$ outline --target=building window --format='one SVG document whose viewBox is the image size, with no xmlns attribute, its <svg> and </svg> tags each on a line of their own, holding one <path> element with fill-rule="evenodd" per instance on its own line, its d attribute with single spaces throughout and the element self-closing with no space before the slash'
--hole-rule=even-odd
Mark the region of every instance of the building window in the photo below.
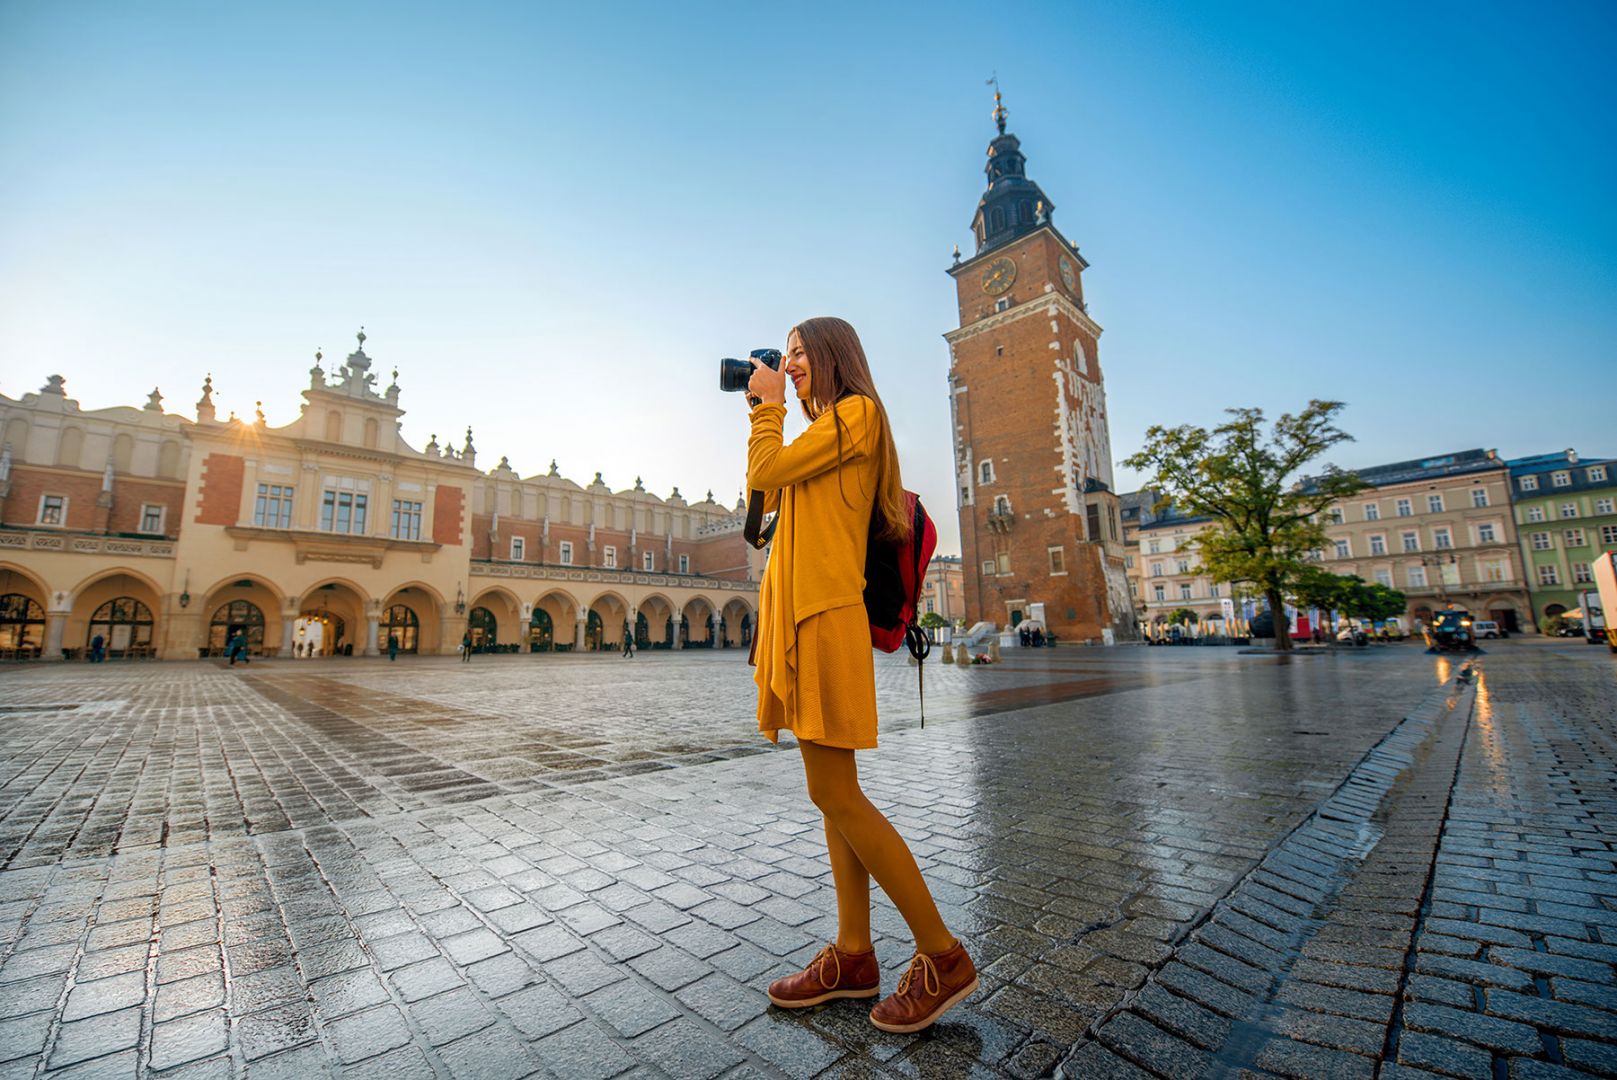
<svg viewBox="0 0 1617 1080">
<path fill-rule="evenodd" d="M 1055 575 L 1066 574 L 1064 560 L 1064 549 L 1058 546 L 1048 548 L 1050 574 Z"/>
<path fill-rule="evenodd" d="M 572 565 L 573 561 L 573 544 L 569 541 L 561 541 L 559 544 L 559 552 L 558 557 L 560 565 Z"/>
<path fill-rule="evenodd" d="M 1192 597 L 1192 586 L 1188 583 L 1181 583 L 1179 587 L 1180 600 L 1190 600 Z"/>
<path fill-rule="evenodd" d="M 1378 583 L 1389 588 L 1393 587 L 1393 578 L 1390 570 L 1385 568 L 1381 568 L 1374 571 L 1373 576 Z"/>
<path fill-rule="evenodd" d="M 1134 557 L 1131 555 L 1126 555 L 1124 559 L 1126 569 L 1134 569 Z"/>
<path fill-rule="evenodd" d="M 1386 545 L 1384 535 L 1377 534 L 1369 537 L 1370 549 L 1370 555 L 1386 555 Z"/>
<path fill-rule="evenodd" d="M 1560 516 L 1564 519 L 1571 519 L 1579 516 L 1576 504 L 1572 503 L 1563 503 L 1560 507 Z"/>
<path fill-rule="evenodd" d="M 1010 302 L 1008 297 L 1001 297 L 995 300 L 995 312 L 1002 312 L 1007 310 Z"/>
<path fill-rule="evenodd" d="M 603 566 L 607 568 L 617 568 L 617 551 L 615 546 L 611 545 L 605 545 L 603 551 Z"/>
<path fill-rule="evenodd" d="M 983 576 L 993 576 L 995 572 L 995 563 L 991 560 L 984 560 L 982 564 L 982 572 Z"/>
<path fill-rule="evenodd" d="M 1428 512 L 1436 513 L 1444 511 L 1444 500 L 1442 494 L 1429 494 L 1427 498 L 1428 506 Z"/>
<path fill-rule="evenodd" d="M 1396 512 L 1398 517 L 1406 517 L 1412 515 L 1412 504 L 1410 499 L 1406 498 L 1401 498 L 1396 501 Z"/>
<path fill-rule="evenodd" d="M 1518 482 L 1520 490 L 1529 491 L 1538 489 L 1538 479 L 1536 476 L 1528 475 L 1519 478 Z"/>
<path fill-rule="evenodd" d="M 165 508 L 159 504 L 143 504 L 142 508 L 139 531 L 143 533 L 154 534 L 161 534 L 164 530 Z"/>
<path fill-rule="evenodd" d="M 366 532 L 367 495 L 344 491 L 327 490 L 323 493 L 320 522 L 322 531 L 360 535 Z"/>
<path fill-rule="evenodd" d="M 1369 521 L 1379 520 L 1379 503 L 1368 503 L 1363 506 L 1364 516 L 1364 520 Z"/>
<path fill-rule="evenodd" d="M 38 512 L 37 523 L 41 525 L 52 526 L 60 526 L 65 525 L 68 497 L 59 495 L 46 494 L 41 496 Z"/>
<path fill-rule="evenodd" d="M 931 614 L 935 612 L 935 601 L 929 598 L 925 602 L 926 613 Z"/>
<path fill-rule="evenodd" d="M 1427 586 L 1425 566 L 1411 566 L 1406 569 L 1408 586 L 1417 588 Z"/>
<path fill-rule="evenodd" d="M 1527 507 L 1527 520 L 1530 522 L 1543 522 L 1545 519 L 1545 514 L 1544 507 L 1537 505 Z"/>
<path fill-rule="evenodd" d="M 690 574 L 689 554 L 682 554 L 678 556 L 678 572 L 681 574 Z"/>
<path fill-rule="evenodd" d="M 1190 563 L 1186 560 L 1178 560 L 1176 565 L 1177 573 L 1180 574 L 1190 574 Z"/>
<path fill-rule="evenodd" d="M 1586 471 L 1587 480 L 1590 482 L 1604 482 L 1606 479 L 1606 468 L 1603 466 L 1591 466 Z"/>
<path fill-rule="evenodd" d="M 1338 525 L 1344 524 L 1345 520 L 1344 511 L 1339 507 L 1332 507 L 1328 512 L 1328 519 L 1331 524 Z"/>
<path fill-rule="evenodd" d="M 1335 557 L 1339 559 L 1346 559 L 1351 557 L 1351 548 L 1350 541 L 1346 540 L 1337 540 L 1334 542 L 1335 552 Z"/>
<path fill-rule="evenodd" d="M 525 541 L 523 537 L 511 537 L 510 548 L 510 557 L 511 561 L 523 561 L 525 557 Z"/>
<path fill-rule="evenodd" d="M 645 572 L 654 572 L 655 566 L 654 552 L 647 551 L 642 553 L 642 567 Z"/>
<path fill-rule="evenodd" d="M 1565 545 L 1570 548 L 1586 546 L 1585 533 L 1582 528 L 1569 529 L 1564 531 L 1564 537 Z"/>
<path fill-rule="evenodd" d="M 994 513 L 998 515 L 1009 515 L 1011 512 L 1010 504 L 1007 496 L 1003 495 L 995 496 L 994 509 Z"/>
<path fill-rule="evenodd" d="M 1571 486 L 1571 477 L 1569 471 L 1557 471 L 1552 474 L 1552 485 L 1557 488 Z"/>
<path fill-rule="evenodd" d="M 1402 549 L 1405 553 L 1416 552 L 1420 550 L 1419 538 L 1417 532 L 1405 531 L 1401 535 Z"/>
<path fill-rule="evenodd" d="M 1501 582 L 1506 581 L 1505 564 L 1497 561 L 1492 561 L 1481 564 L 1484 578 L 1487 582 Z"/>
<path fill-rule="evenodd" d="M 1220 597 L 1220 586 L 1216 584 L 1209 585 L 1209 597 L 1216 599 Z"/>
<path fill-rule="evenodd" d="M 420 541 L 423 510 L 423 505 L 420 501 L 400 500 L 393 500 L 390 527 L 390 536 L 395 539 L 414 541 Z"/>
<path fill-rule="evenodd" d="M 1156 577 L 1160 577 L 1164 575 L 1164 564 L 1159 562 L 1151 563 L 1151 576 Z"/>
<path fill-rule="evenodd" d="M 1479 543 L 1487 544 L 1496 542 L 1496 531 L 1494 523 L 1484 523 L 1477 526 L 1477 538 Z"/>
<path fill-rule="evenodd" d="M 1593 579 L 1590 565 L 1586 563 L 1574 563 L 1572 566 L 1572 575 L 1574 583 L 1581 584 L 1591 583 Z"/>
<path fill-rule="evenodd" d="M 1486 508 L 1489 504 L 1489 499 L 1487 489 L 1478 488 L 1472 490 L 1471 495 L 1473 507 L 1478 508 Z"/>
<path fill-rule="evenodd" d="M 1165 585 L 1158 584 L 1153 586 L 1154 598 L 1156 602 L 1164 602 L 1166 598 Z"/>
<path fill-rule="evenodd" d="M 1551 534 L 1548 532 L 1535 532 L 1531 534 L 1532 546 L 1534 550 L 1550 550 L 1552 546 L 1551 541 Z"/>
<path fill-rule="evenodd" d="M 258 484 L 254 515 L 254 526 L 268 528 L 290 528 L 292 523 L 292 508 L 294 488 L 290 486 Z"/>
<path fill-rule="evenodd" d="M 1434 547 L 1437 549 L 1448 549 L 1452 547 L 1452 538 L 1450 529 L 1443 527 L 1434 529 Z"/>
<path fill-rule="evenodd" d="M 962 505 L 968 504 L 970 500 L 970 489 L 966 487 L 962 487 L 960 490 L 960 501 Z"/>
<path fill-rule="evenodd" d="M 1160 541 L 1153 539 L 1148 542 L 1148 554 L 1157 554 L 1160 550 Z"/>
<path fill-rule="evenodd" d="M 992 460 L 985 460 L 980 463 L 979 470 L 980 483 L 985 484 L 990 484 L 994 482 L 994 472 Z"/>
<path fill-rule="evenodd" d="M 1011 573 L 1010 558 L 1008 552 L 1000 552 L 997 555 L 998 573 L 1002 575 L 1007 575 Z"/>
<path fill-rule="evenodd" d="M 1559 584 L 1558 567 L 1552 564 L 1546 564 L 1537 566 L 1538 583 L 1543 586 L 1553 586 Z"/>
<path fill-rule="evenodd" d="M 1602 515 L 1614 513 L 1614 500 L 1608 496 L 1603 498 L 1597 498 L 1595 502 L 1595 512 Z"/>
<path fill-rule="evenodd" d="M 1601 528 L 1602 545 L 1612 545 L 1617 544 L 1617 526 L 1611 525 L 1603 525 Z"/>
</svg>

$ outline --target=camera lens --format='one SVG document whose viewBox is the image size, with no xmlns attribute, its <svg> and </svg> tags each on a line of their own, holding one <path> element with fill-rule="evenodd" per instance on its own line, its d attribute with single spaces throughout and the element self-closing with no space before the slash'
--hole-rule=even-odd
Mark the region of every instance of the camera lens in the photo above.
<svg viewBox="0 0 1617 1080">
<path fill-rule="evenodd" d="M 738 392 L 746 390 L 754 369 L 750 361 L 731 358 L 725 358 L 720 360 L 720 390 L 726 392 Z M 779 350 L 766 348 L 753 350 L 750 356 L 771 369 L 779 370 L 781 362 L 781 354 Z"/>
</svg>

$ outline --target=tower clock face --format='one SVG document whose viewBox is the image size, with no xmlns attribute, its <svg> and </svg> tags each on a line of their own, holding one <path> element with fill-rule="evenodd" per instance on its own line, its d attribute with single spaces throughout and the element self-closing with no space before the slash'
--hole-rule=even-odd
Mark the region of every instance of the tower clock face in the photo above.
<svg viewBox="0 0 1617 1080">
<path fill-rule="evenodd" d="M 1002 257 L 990 264 L 983 273 L 982 284 L 984 291 L 991 295 L 998 295 L 1007 291 L 1014 282 L 1017 271 L 1015 263 L 1011 259 Z"/>
<path fill-rule="evenodd" d="M 1074 267 L 1070 260 L 1063 256 L 1059 259 L 1059 270 L 1062 281 L 1069 291 L 1076 291 L 1076 280 Z"/>
</svg>

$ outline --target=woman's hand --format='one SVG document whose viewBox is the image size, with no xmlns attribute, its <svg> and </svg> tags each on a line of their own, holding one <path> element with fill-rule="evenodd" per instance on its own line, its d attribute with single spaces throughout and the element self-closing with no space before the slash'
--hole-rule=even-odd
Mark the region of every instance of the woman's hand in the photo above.
<svg viewBox="0 0 1617 1080">
<path fill-rule="evenodd" d="M 748 385 L 748 394 L 759 399 L 764 403 L 785 404 L 786 375 L 782 372 L 769 367 L 754 357 L 749 359 L 754 369 Z"/>
</svg>

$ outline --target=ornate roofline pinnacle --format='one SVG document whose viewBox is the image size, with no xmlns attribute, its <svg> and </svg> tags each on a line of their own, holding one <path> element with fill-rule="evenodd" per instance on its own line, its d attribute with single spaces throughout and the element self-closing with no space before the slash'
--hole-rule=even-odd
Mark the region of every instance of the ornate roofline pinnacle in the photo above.
<svg viewBox="0 0 1617 1080">
<path fill-rule="evenodd" d="M 996 72 L 985 83 L 994 87 L 995 91 L 994 95 L 995 107 L 992 114 L 1000 135 L 1006 134 L 1007 127 L 1008 113 L 1004 106 Z"/>
</svg>

